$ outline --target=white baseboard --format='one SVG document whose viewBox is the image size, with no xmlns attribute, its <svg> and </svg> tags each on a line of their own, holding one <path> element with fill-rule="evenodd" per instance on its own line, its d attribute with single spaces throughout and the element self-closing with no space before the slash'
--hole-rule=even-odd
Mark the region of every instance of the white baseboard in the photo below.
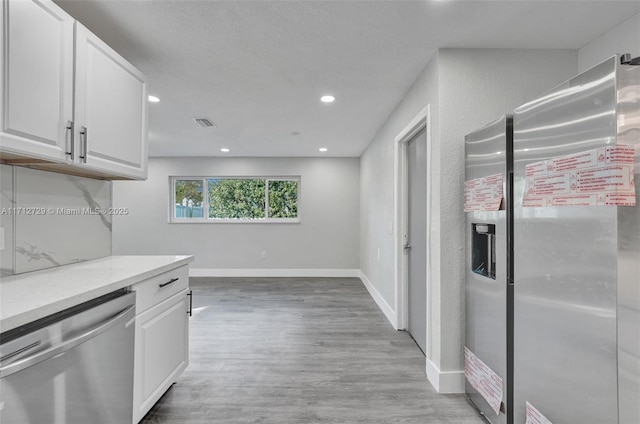
<svg viewBox="0 0 640 424">
<path fill-rule="evenodd" d="M 355 269 L 239 269 L 223 269 L 191 268 L 189 271 L 189 276 L 194 277 L 355 277 L 359 277 L 359 270 Z"/>
<path fill-rule="evenodd" d="M 457 393 L 465 393 L 465 382 L 464 371 L 441 371 L 431 360 L 427 359 L 426 362 L 426 369 L 427 377 L 429 381 L 438 393 L 446 394 Z"/>
<path fill-rule="evenodd" d="M 371 296 L 394 328 L 394 329 L 398 330 L 398 321 L 396 312 L 391 307 L 373 285 L 364 273 L 360 270 L 358 275 L 367 289 Z"/>
</svg>

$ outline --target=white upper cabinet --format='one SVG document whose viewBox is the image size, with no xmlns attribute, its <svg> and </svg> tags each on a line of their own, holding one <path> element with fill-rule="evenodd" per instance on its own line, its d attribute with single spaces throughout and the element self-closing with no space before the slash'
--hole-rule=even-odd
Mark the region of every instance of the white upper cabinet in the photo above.
<svg viewBox="0 0 640 424">
<path fill-rule="evenodd" d="M 0 97 L 2 101 L 0 144 L 0 158 L 3 162 L 26 165 L 61 172 L 111 179 L 145 179 L 147 174 L 147 82 L 145 77 L 111 48 L 49 0 L 3 0 L 3 42 Z"/>
<path fill-rule="evenodd" d="M 106 171 L 142 179 L 146 178 L 147 158 L 146 137 L 147 131 L 147 85 L 145 76 L 136 69 L 113 50 L 79 23 L 76 23 L 76 66 L 75 129 L 79 146 L 78 157 L 82 163 L 93 169 Z"/>
<path fill-rule="evenodd" d="M 27 1 L 3 1 L 3 23 L 5 40 L 2 58 L 2 70 L 4 74 L 0 90 L 2 97 L 2 135 L 0 140 L 3 151 L 11 153 L 29 153 L 36 158 L 63 161 L 70 157 L 65 153 L 70 151 L 71 131 L 67 129 L 68 123 L 73 120 L 73 49 L 74 19 L 51 2 Z"/>
</svg>

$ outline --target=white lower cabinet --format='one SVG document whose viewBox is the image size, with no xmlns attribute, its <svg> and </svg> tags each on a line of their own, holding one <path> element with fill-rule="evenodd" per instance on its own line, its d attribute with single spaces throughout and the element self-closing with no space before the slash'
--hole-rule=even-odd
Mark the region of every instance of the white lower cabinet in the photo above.
<svg viewBox="0 0 640 424">
<path fill-rule="evenodd" d="M 188 268 L 185 266 L 134 285 L 132 289 L 137 292 L 136 301 L 136 313 L 134 374 L 133 423 L 138 423 L 175 381 L 188 365 L 188 321 L 190 309 L 190 292 L 188 288 Z"/>
</svg>

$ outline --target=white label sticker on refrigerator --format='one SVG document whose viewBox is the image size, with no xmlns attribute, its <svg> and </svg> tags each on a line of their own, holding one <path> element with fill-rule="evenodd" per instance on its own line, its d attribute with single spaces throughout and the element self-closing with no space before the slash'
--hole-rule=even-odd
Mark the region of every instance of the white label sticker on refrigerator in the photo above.
<svg viewBox="0 0 640 424">
<path fill-rule="evenodd" d="M 498 416 L 503 396 L 503 381 L 501 377 L 490 368 L 465 346 L 464 350 L 465 356 L 465 376 L 470 385 L 484 398 Z"/>
<path fill-rule="evenodd" d="M 481 211 L 496 211 L 501 209 L 503 197 L 503 174 L 501 173 L 470 180 L 465 182 L 464 199 L 464 212 Z"/>
<path fill-rule="evenodd" d="M 554 424 L 550 421 L 541 413 L 527 401 L 526 404 L 526 419 L 525 424 Z"/>
<path fill-rule="evenodd" d="M 622 145 L 612 145 L 570 155 L 555 158 L 530 164 L 525 167 L 525 188 L 523 202 L 523 207 L 568 206 L 593 206 L 602 205 L 625 206 L 636 206 L 634 175 L 634 157 L 635 151 L 633 147 Z"/>
</svg>

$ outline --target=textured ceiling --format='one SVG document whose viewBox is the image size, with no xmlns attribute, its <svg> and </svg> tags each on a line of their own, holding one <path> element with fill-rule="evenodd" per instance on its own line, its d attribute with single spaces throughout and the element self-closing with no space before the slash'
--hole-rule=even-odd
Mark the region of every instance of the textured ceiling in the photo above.
<svg viewBox="0 0 640 424">
<path fill-rule="evenodd" d="M 162 100 L 149 106 L 150 156 L 359 156 L 424 68 L 437 48 L 579 48 L 640 11 L 640 1 L 396 1 L 306 1 L 56 0 L 58 4 L 121 54 L 148 76 L 150 92 Z M 193 122 L 193 117 L 207 117 L 216 123 L 217 128 L 201 128 Z M 333 94 L 337 99 L 332 105 L 319 102 L 322 94 Z M 328 147 L 328 153 L 318 153 L 318 147 Z M 230 148 L 230 153 L 220 153 L 222 147 Z"/>
</svg>

